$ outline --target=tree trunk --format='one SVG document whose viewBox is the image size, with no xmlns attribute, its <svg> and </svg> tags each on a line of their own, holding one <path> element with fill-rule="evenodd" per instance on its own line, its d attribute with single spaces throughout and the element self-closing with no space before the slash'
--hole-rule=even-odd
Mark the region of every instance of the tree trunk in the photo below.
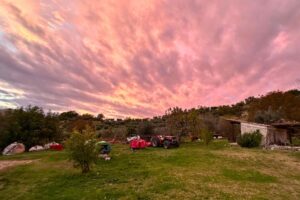
<svg viewBox="0 0 300 200">
<path fill-rule="evenodd" d="M 90 170 L 89 164 L 85 162 L 85 164 L 84 162 L 81 166 L 82 171 L 83 175 L 84 173 L 88 173 Z"/>
</svg>

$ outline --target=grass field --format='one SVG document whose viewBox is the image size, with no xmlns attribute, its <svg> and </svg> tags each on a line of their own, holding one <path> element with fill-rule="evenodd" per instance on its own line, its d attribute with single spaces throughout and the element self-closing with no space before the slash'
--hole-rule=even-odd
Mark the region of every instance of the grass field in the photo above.
<svg viewBox="0 0 300 200">
<path fill-rule="evenodd" d="M 160 148 L 150 148 L 131 153 L 127 145 L 113 145 L 112 161 L 99 160 L 90 173 L 83 176 L 78 169 L 74 169 L 72 165 L 67 159 L 66 152 L 51 152 L 27 153 L 20 155 L 8 157 L 1 156 L 0 160 L 15 160 L 34 159 L 34 163 L 8 168 L 0 171 L 0 199 L 20 199 L 24 200 L 31 199 L 146 199 L 300 199 L 300 153 L 269 151 L 258 149 L 244 149 L 237 147 L 229 147 L 225 141 L 216 141 L 207 147 L 199 143 L 191 143 L 183 144 L 180 148 L 167 150 Z"/>
</svg>

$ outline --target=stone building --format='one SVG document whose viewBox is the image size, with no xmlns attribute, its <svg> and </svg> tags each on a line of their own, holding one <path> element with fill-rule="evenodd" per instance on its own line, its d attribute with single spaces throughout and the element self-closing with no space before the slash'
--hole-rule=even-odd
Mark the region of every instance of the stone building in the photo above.
<svg viewBox="0 0 300 200">
<path fill-rule="evenodd" d="M 258 130 L 262 135 L 263 137 L 261 143 L 262 146 L 266 146 L 275 144 L 278 145 L 290 145 L 292 142 L 292 137 L 299 137 L 300 135 L 300 123 L 298 122 L 286 122 L 270 124 L 271 125 L 248 122 L 234 119 L 226 119 L 232 127 L 231 129 L 231 133 L 230 133 L 228 138 L 230 142 L 236 142 L 238 137 L 246 133 L 250 133 L 254 132 Z"/>
</svg>

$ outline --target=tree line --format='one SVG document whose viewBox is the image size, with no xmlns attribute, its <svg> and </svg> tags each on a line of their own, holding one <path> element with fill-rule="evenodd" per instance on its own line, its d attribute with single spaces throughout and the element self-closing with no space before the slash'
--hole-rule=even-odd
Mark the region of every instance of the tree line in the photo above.
<svg viewBox="0 0 300 200">
<path fill-rule="evenodd" d="M 136 134 L 144 135 L 163 134 L 168 134 L 175 135 L 181 138 L 188 137 L 201 137 L 201 132 L 217 133 L 226 136 L 231 131 L 223 118 L 234 118 L 266 124 L 272 123 L 283 120 L 288 121 L 300 121 L 300 90 L 291 90 L 286 92 L 276 91 L 257 97 L 250 97 L 242 101 L 232 105 L 227 105 L 212 107 L 205 107 L 201 106 L 197 108 L 187 109 L 176 107 L 168 109 L 164 115 L 151 118 L 139 119 L 128 118 L 122 119 L 111 119 L 107 118 L 101 113 L 95 116 L 90 114 L 80 114 L 75 111 L 69 111 L 60 113 L 46 112 L 41 108 L 36 106 L 29 106 L 25 108 L 21 108 L 4 110 L 0 113 L 0 149 L 13 142 L 18 141 L 24 143 L 27 149 L 34 145 L 43 144 L 53 141 L 59 142 L 64 140 L 69 137 L 71 132 L 75 129 L 81 133 L 89 125 L 96 133 L 96 137 L 104 139 L 113 139 L 121 141 L 128 136 Z"/>
</svg>

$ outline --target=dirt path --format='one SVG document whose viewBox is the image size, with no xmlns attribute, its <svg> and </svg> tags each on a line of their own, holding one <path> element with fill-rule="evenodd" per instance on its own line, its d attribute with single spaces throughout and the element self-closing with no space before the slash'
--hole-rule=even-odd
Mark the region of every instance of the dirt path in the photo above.
<svg viewBox="0 0 300 200">
<path fill-rule="evenodd" d="M 8 168 L 20 165 L 28 164 L 33 162 L 33 160 L 8 160 L 6 161 L 0 161 L 0 171 L 6 168 Z"/>
</svg>

